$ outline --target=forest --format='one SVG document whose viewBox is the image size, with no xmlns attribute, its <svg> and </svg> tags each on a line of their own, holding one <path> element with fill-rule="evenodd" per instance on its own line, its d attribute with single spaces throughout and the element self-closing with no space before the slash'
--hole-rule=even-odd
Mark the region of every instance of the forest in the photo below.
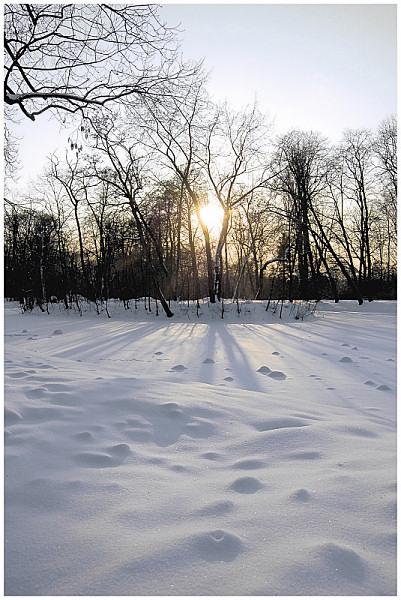
<svg viewBox="0 0 401 600">
<path fill-rule="evenodd" d="M 254 104 L 236 111 L 228 103 L 217 104 L 208 96 L 207 79 L 200 64 L 177 65 L 174 52 L 168 61 L 164 45 L 163 58 L 176 71 L 160 75 L 146 83 L 146 94 L 136 87 L 130 96 L 118 79 L 117 102 L 99 110 L 87 110 L 89 91 L 78 103 L 75 89 L 67 107 L 60 104 L 68 95 L 53 93 L 6 94 L 6 104 L 17 105 L 31 119 L 48 108 L 65 121 L 64 113 L 73 112 L 75 128 L 62 159 L 54 153 L 48 160 L 46 170 L 20 199 L 6 197 L 4 221 L 5 297 L 19 300 L 25 309 L 61 300 L 67 308 L 79 304 L 79 298 L 102 303 L 117 297 L 125 302 L 138 297 L 156 298 L 170 317 L 169 300 L 230 299 L 338 299 L 394 299 L 396 294 L 396 117 L 385 117 L 377 130 L 345 130 L 340 144 L 333 144 L 318 132 L 293 130 L 281 135 L 274 132 L 273 121 Z M 54 95 L 58 102 L 27 112 L 28 101 L 46 101 Z M 13 171 L 13 145 L 6 132 L 6 167 Z M 112 100 L 115 87 L 110 85 L 96 104 Z M 166 43 L 166 30 L 159 30 L 157 40 Z M 12 62 L 8 76 L 11 81 L 17 70 Z M 140 40 L 141 53 L 152 41 Z M 80 42 L 75 31 L 70 32 L 71 40 Z"/>
</svg>

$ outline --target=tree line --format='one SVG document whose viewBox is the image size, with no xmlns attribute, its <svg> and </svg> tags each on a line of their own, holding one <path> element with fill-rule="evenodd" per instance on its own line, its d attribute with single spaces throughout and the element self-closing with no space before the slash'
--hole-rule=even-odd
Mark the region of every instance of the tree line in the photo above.
<svg viewBox="0 0 401 600">
<path fill-rule="evenodd" d="M 67 308 L 79 295 L 98 302 L 113 298 L 128 299 L 150 296 L 158 299 L 170 315 L 169 299 L 199 299 L 206 296 L 213 302 L 232 297 L 255 298 L 283 297 L 291 299 L 356 298 L 361 304 L 364 299 L 396 297 L 396 203 L 395 118 L 386 119 L 375 134 L 365 131 L 347 131 L 340 145 L 332 146 L 317 133 L 292 131 L 273 140 L 265 149 L 266 129 L 257 110 L 234 114 L 224 106 L 207 122 L 203 116 L 197 133 L 193 113 L 182 122 L 188 129 L 155 116 L 148 122 L 149 132 L 109 117 L 81 126 L 88 145 L 82 149 L 73 141 L 64 161 L 52 156 L 46 174 L 24 203 L 8 203 L 5 212 L 5 295 L 43 306 L 51 299 L 63 300 Z M 222 218 L 211 231 L 202 218 L 202 207 L 212 199 L 221 207 Z"/>
<path fill-rule="evenodd" d="M 7 199 L 4 224 L 5 260 L 5 293 L 29 308 L 36 303 L 45 310 L 46 302 L 58 299 L 68 308 L 82 297 L 101 303 L 110 298 L 130 299 L 149 296 L 158 299 L 167 315 L 171 317 L 170 299 L 197 299 L 208 297 L 212 303 L 228 298 L 336 299 L 396 298 L 396 118 L 388 116 L 376 131 L 346 130 L 341 143 L 333 145 L 317 132 L 292 131 L 276 136 L 268 119 L 255 105 L 236 112 L 226 104 L 216 105 L 207 95 L 207 80 L 200 64 L 183 63 L 178 57 L 173 30 L 164 26 L 153 7 L 6 5 L 5 22 L 6 37 L 5 102 L 14 117 L 16 109 L 32 120 L 47 110 L 63 119 L 70 113 L 77 127 L 63 158 L 51 156 L 45 173 L 23 198 Z M 221 208 L 221 218 L 211 230 L 201 209 L 211 201 Z M 11 173 L 16 150 L 6 128 L 6 174 Z"/>
</svg>

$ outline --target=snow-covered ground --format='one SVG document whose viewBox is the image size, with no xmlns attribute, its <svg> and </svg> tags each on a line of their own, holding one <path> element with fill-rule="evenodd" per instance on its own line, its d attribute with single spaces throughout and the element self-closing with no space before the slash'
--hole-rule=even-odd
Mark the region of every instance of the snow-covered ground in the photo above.
<svg viewBox="0 0 401 600">
<path fill-rule="evenodd" d="M 68 313 L 58 306 L 51 307 L 50 314 L 22 313 L 16 303 L 5 302 L 5 588 L 8 595 L 395 595 L 396 590 L 396 302 L 375 302 L 358 307 L 357 302 L 321 303 L 315 315 L 294 320 L 294 311 L 285 306 L 281 317 L 264 310 L 266 303 L 242 303 L 240 316 L 229 302 L 223 320 L 204 303 L 199 318 L 184 305 L 176 306 L 173 320 L 145 312 L 143 304 L 126 312 L 111 304 L 111 319 L 94 311 Z"/>
</svg>

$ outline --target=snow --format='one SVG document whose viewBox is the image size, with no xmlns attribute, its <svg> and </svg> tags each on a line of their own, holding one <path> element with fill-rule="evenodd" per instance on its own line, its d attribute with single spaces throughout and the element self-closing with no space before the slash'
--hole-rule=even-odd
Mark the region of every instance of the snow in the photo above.
<svg viewBox="0 0 401 600">
<path fill-rule="evenodd" d="M 284 305 L 282 317 L 265 310 L 266 302 L 247 303 L 227 304 L 223 320 L 217 308 L 202 304 L 199 318 L 194 307 L 177 302 L 173 319 L 147 312 L 143 303 L 125 312 L 118 303 L 109 303 L 110 318 L 86 307 L 82 315 L 53 304 L 49 313 L 21 313 L 17 303 L 5 302 L 5 589 L 7 595 L 162 595 L 395 595 L 396 585 L 396 303 L 321 302 L 313 316 Z"/>
</svg>

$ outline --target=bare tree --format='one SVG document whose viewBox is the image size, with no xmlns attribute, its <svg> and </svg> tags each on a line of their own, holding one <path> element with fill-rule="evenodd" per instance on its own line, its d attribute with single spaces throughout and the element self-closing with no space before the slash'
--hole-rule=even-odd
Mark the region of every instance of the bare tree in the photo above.
<svg viewBox="0 0 401 600">
<path fill-rule="evenodd" d="M 251 108 L 236 113 L 232 111 L 226 105 L 218 108 L 209 123 L 204 145 L 204 152 L 200 162 L 204 168 L 213 193 L 223 210 L 223 218 L 215 254 L 214 267 L 214 291 L 219 300 L 221 295 L 222 263 L 222 252 L 226 243 L 227 235 L 233 210 L 253 196 L 256 191 L 265 186 L 273 176 L 267 158 L 266 147 L 268 131 L 265 119 L 255 105 Z"/>
<path fill-rule="evenodd" d="M 110 187 L 115 195 L 128 204 L 135 222 L 140 242 L 146 257 L 147 264 L 154 287 L 155 293 L 168 317 L 173 316 L 165 297 L 162 284 L 162 278 L 168 276 L 168 272 L 163 256 L 163 250 L 142 210 L 140 199 L 144 185 L 143 174 L 147 158 L 142 155 L 129 131 L 118 123 L 118 118 L 109 116 L 86 121 L 91 127 L 91 133 L 98 156 L 94 155 L 91 160 L 92 176 Z M 99 161 L 99 157 L 103 157 L 103 162 Z"/>
<path fill-rule="evenodd" d="M 171 98 L 170 102 L 159 105 L 147 102 L 147 111 L 132 115 L 134 127 L 142 129 L 143 133 L 141 140 L 149 152 L 154 153 L 156 162 L 160 165 L 160 157 L 163 157 L 164 165 L 178 177 L 183 189 L 193 206 L 203 233 L 207 266 L 208 280 L 208 290 L 210 301 L 215 303 L 214 276 L 214 268 L 212 256 L 210 234 L 208 227 L 202 218 L 201 207 L 206 201 L 205 179 L 199 159 L 202 150 L 201 143 L 205 130 L 203 123 L 207 120 L 210 104 L 206 97 L 204 87 L 204 78 L 200 70 L 194 79 L 185 96 L 181 98 Z"/>
<path fill-rule="evenodd" d="M 324 139 L 318 134 L 312 132 L 308 133 L 297 131 L 292 131 L 279 139 L 275 159 L 278 173 L 273 183 L 274 189 L 287 205 L 287 213 L 295 238 L 292 244 L 291 252 L 294 267 L 297 263 L 299 273 L 301 297 L 307 299 L 312 296 L 308 285 L 311 278 L 313 285 L 313 296 L 318 297 L 317 273 L 312 253 L 310 233 L 311 209 L 313 203 L 321 192 L 325 185 L 326 165 L 326 144 Z"/>
<path fill-rule="evenodd" d="M 89 178 L 82 165 L 79 157 L 75 153 L 72 157 L 66 156 L 65 164 L 61 165 L 59 159 L 55 156 L 51 157 L 48 177 L 58 182 L 71 205 L 73 209 L 74 218 L 76 230 L 78 237 L 79 252 L 82 276 L 85 283 L 85 287 L 89 287 L 89 279 L 87 271 L 81 217 L 81 210 L 86 201 L 90 184 Z"/>
<path fill-rule="evenodd" d="M 390 116 L 381 123 L 377 134 L 373 140 L 373 153 L 376 160 L 376 171 L 379 177 L 381 184 L 381 193 L 382 199 L 381 206 L 388 216 L 391 221 L 391 227 L 395 238 L 397 230 L 397 122 L 395 116 Z"/>
<path fill-rule="evenodd" d="M 353 214 L 354 228 L 351 244 L 358 258 L 358 282 L 363 282 L 369 297 L 372 277 L 372 266 L 371 237 L 373 199 L 375 195 L 375 189 L 372 154 L 372 133 L 367 130 L 347 130 L 344 135 L 344 139 L 340 148 L 340 154 L 344 167 L 344 184 L 346 197 L 354 208 Z"/>
<path fill-rule="evenodd" d="M 65 114 L 85 111 L 89 107 L 101 107 L 113 101 L 143 95 L 157 99 L 172 93 L 172 87 L 184 85 L 187 77 L 194 69 L 190 64 L 183 65 L 178 58 L 175 30 L 166 26 L 160 19 L 156 5 L 55 4 L 13 4 L 6 4 L 4 21 L 5 37 L 4 43 L 5 59 L 4 100 L 7 105 L 17 107 L 22 114 L 32 120 L 37 116 L 49 110 Z"/>
</svg>

